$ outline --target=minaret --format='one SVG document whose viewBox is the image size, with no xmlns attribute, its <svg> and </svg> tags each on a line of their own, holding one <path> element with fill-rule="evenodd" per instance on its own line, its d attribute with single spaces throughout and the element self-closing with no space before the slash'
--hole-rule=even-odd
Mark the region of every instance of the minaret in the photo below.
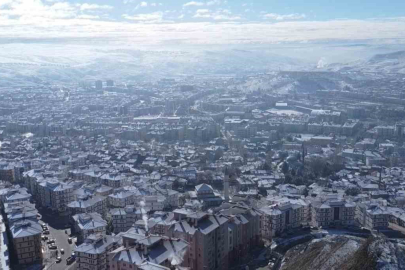
<svg viewBox="0 0 405 270">
<path fill-rule="evenodd" d="M 225 170 L 224 185 L 224 193 L 225 201 L 228 202 L 229 202 L 229 175 L 227 167 Z"/>
</svg>

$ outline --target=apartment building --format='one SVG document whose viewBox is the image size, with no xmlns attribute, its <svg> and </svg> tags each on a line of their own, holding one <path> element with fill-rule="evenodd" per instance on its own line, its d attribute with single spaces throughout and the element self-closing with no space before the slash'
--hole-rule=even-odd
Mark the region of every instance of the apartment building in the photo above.
<svg viewBox="0 0 405 270">
<path fill-rule="evenodd" d="M 119 269 L 123 270 L 140 269 L 145 269 L 145 263 L 148 263 L 151 269 L 156 269 L 152 266 L 156 265 L 160 267 L 171 268 L 175 265 L 182 265 L 183 256 L 187 251 L 188 244 L 183 240 L 163 236 L 147 235 L 133 235 L 123 234 L 123 246 L 111 252 L 111 259 L 110 260 L 109 269 Z"/>
<path fill-rule="evenodd" d="M 86 238 L 92 234 L 95 234 L 106 235 L 106 233 L 107 221 L 106 221 L 102 218 L 100 214 L 96 213 L 82 213 L 84 214 L 79 214 L 75 215 L 72 217 L 73 221 L 73 226 L 74 230 L 78 235 L 77 242 L 82 243 Z"/>
<path fill-rule="evenodd" d="M 358 203 L 356 210 L 356 221 L 358 225 L 371 229 L 383 229 L 388 227 L 391 213 L 387 207 L 378 203 L 364 202 L 366 203 Z"/>
<path fill-rule="evenodd" d="M 122 187 L 127 180 L 127 179 L 124 175 L 116 174 L 104 174 L 98 179 L 98 183 L 114 188 L 118 188 Z"/>
<path fill-rule="evenodd" d="M 15 186 L 15 187 L 3 189 L 0 192 L 0 199 L 2 204 L 9 203 L 19 202 L 30 201 L 30 200 L 32 196 L 28 193 L 26 188 L 22 188 L 18 186 Z"/>
<path fill-rule="evenodd" d="M 167 191 L 164 195 L 166 196 L 167 200 L 167 204 L 169 207 L 176 208 L 180 206 L 180 193 L 178 191 L 172 190 L 167 190 Z"/>
<path fill-rule="evenodd" d="M 228 230 L 228 218 L 222 215 L 218 215 L 201 212 L 176 211 L 174 213 L 177 223 L 173 225 L 170 232 L 173 237 L 179 238 L 185 240 L 189 245 L 187 252 L 185 255 L 183 265 L 192 269 L 198 270 L 211 269 L 229 269 L 228 252 L 229 247 Z"/>
<path fill-rule="evenodd" d="M 73 192 L 74 188 L 73 185 L 65 183 L 55 180 L 49 180 L 41 182 L 37 185 L 37 190 L 38 204 L 44 207 L 48 207 L 53 211 L 57 211 L 58 213 L 68 215 L 68 209 L 67 205 L 73 201 Z"/>
<path fill-rule="evenodd" d="M 42 227 L 36 222 L 25 220 L 26 221 L 15 222 L 10 228 L 11 235 L 13 248 L 17 258 L 19 264 L 21 265 L 35 263 L 42 263 L 43 255 L 42 257 L 41 242 Z"/>
<path fill-rule="evenodd" d="M 127 205 L 131 205 L 134 204 L 135 200 L 135 195 L 133 192 L 121 190 L 116 192 L 115 192 L 112 194 L 108 195 L 108 203 L 109 207 L 116 208 L 123 208 L 127 206 Z"/>
<path fill-rule="evenodd" d="M 110 265 L 108 253 L 117 248 L 118 246 L 119 238 L 114 236 L 98 234 L 92 234 L 85 239 L 83 243 L 75 248 L 77 269 L 99 270 L 103 270 L 110 269 L 108 266 Z"/>
<path fill-rule="evenodd" d="M 127 231 L 134 225 L 136 221 L 142 218 L 142 209 L 138 209 L 138 210 L 133 206 L 127 206 L 124 208 L 115 208 L 110 210 L 110 214 L 112 219 L 112 222 L 114 233 L 126 232 Z"/>
<path fill-rule="evenodd" d="M 38 213 L 34 205 L 27 201 L 22 202 L 6 203 L 4 206 L 4 212 L 6 216 L 6 220 L 8 225 L 11 226 L 15 223 L 20 221 L 29 220 L 34 222 L 38 221 L 37 217 Z"/>
<path fill-rule="evenodd" d="M 316 227 L 343 226 L 350 226 L 355 225 L 356 204 L 352 202 L 347 201 L 343 199 L 338 199 L 340 200 L 314 201 L 311 204 L 311 225 Z"/>
<path fill-rule="evenodd" d="M 98 195 L 94 195 L 96 196 L 84 196 L 79 198 L 79 200 L 73 201 L 67 205 L 72 215 L 76 214 L 85 213 L 90 213 L 95 212 L 100 214 L 101 215 L 105 215 L 107 211 L 107 197 Z"/>
<path fill-rule="evenodd" d="M 149 210 L 150 211 L 162 211 L 167 205 L 167 201 L 165 196 L 161 196 L 156 195 L 152 196 L 145 196 L 143 200 L 145 204 L 145 208 Z"/>
<path fill-rule="evenodd" d="M 221 205 L 221 203 L 225 200 L 218 193 L 214 192 L 214 190 L 211 185 L 205 184 L 202 184 L 195 186 L 195 191 L 190 191 L 189 193 L 191 201 L 198 201 L 202 203 L 205 208 L 217 206 Z"/>
<path fill-rule="evenodd" d="M 248 254 L 250 249 L 259 245 L 261 240 L 260 221 L 261 212 L 250 208 L 241 204 L 228 203 L 223 205 L 225 209 L 221 209 L 220 213 L 226 216 L 229 220 L 228 224 L 229 242 L 228 257 L 229 255 L 229 266 L 239 262 Z"/>
<path fill-rule="evenodd" d="M 307 206 L 297 203 L 293 201 L 284 201 L 279 203 L 267 206 L 260 208 L 261 216 L 261 225 L 262 237 L 268 239 L 272 239 L 276 234 L 280 234 L 284 231 L 300 227 L 302 225 L 308 223 L 308 211 Z"/>
</svg>

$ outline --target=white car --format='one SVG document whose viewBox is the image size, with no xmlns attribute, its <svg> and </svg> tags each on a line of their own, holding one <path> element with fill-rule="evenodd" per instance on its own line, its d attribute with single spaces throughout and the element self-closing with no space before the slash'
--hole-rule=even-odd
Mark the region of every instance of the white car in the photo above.
<svg viewBox="0 0 405 270">
<path fill-rule="evenodd" d="M 59 255 L 56 259 L 57 264 L 58 263 L 62 261 L 61 257 Z"/>
<path fill-rule="evenodd" d="M 64 254 L 64 249 L 60 249 L 60 253 L 63 254 Z"/>
</svg>

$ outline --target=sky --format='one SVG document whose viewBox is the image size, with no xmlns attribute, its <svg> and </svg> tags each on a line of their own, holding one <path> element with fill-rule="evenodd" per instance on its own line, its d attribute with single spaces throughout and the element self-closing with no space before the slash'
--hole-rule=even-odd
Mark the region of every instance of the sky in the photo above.
<svg viewBox="0 0 405 270">
<path fill-rule="evenodd" d="M 291 42 L 299 43 L 336 41 L 343 42 L 351 41 L 390 44 L 403 44 L 405 39 L 405 0 L 306 0 L 198 0 L 194 1 L 180 0 L 154 0 L 150 1 L 132 0 L 0 0 L 0 43 L 47 41 L 70 42 L 102 42 L 144 44 L 277 44 Z"/>
</svg>

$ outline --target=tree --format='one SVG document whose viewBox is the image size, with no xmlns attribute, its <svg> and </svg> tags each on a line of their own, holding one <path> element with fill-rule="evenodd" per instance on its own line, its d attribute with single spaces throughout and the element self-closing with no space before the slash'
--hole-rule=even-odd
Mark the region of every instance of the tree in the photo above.
<svg viewBox="0 0 405 270">
<path fill-rule="evenodd" d="M 281 168 L 283 173 L 286 174 L 289 172 L 289 166 L 287 162 L 283 162 L 282 167 Z"/>
<path fill-rule="evenodd" d="M 326 162 L 323 158 L 319 157 L 315 157 L 308 161 L 307 164 L 311 173 L 313 173 L 317 178 L 324 170 L 325 165 L 326 167 Z"/>
<path fill-rule="evenodd" d="M 345 194 L 349 196 L 358 196 L 356 195 L 360 194 L 360 189 L 357 187 L 354 187 L 346 189 Z"/>
<path fill-rule="evenodd" d="M 107 234 L 112 234 L 114 232 L 114 228 L 112 223 L 112 219 L 110 219 L 107 224 L 106 231 Z"/>
</svg>

